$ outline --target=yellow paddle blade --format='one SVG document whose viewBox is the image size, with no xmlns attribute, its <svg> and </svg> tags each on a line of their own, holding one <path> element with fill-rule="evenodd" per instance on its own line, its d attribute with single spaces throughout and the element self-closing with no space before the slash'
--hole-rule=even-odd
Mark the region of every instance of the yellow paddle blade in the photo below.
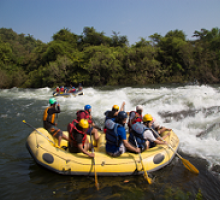
<svg viewBox="0 0 220 200">
<path fill-rule="evenodd" d="M 26 123 L 26 121 L 24 120 L 21 122 Z"/>
<path fill-rule="evenodd" d="M 199 170 L 187 160 L 182 158 L 181 159 L 182 161 L 184 166 L 190 171 L 196 174 L 199 174 Z"/>
<path fill-rule="evenodd" d="M 99 190 L 99 185 L 97 175 L 95 171 L 95 185 L 97 190 Z"/>
<path fill-rule="evenodd" d="M 152 184 L 153 181 L 152 180 L 150 177 L 148 177 L 146 170 L 144 173 L 144 178 L 149 182 L 147 183 Z"/>
<path fill-rule="evenodd" d="M 143 162 L 141 158 L 142 167 L 144 172 L 144 178 L 149 182 L 147 183 L 152 184 L 153 181 L 152 180 L 149 176 L 148 178 L 148 175 Z"/>
</svg>

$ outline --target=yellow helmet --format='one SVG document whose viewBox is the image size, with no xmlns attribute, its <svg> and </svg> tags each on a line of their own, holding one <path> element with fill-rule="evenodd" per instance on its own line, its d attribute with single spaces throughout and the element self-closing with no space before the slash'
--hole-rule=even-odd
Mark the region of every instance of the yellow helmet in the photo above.
<svg viewBox="0 0 220 200">
<path fill-rule="evenodd" d="M 89 126 L 88 120 L 84 119 L 81 119 L 79 122 L 79 126 L 84 129 L 87 129 Z"/>
<path fill-rule="evenodd" d="M 152 121 L 153 119 L 152 115 L 148 114 L 145 114 L 143 118 L 143 122 Z"/>
<path fill-rule="evenodd" d="M 112 108 L 112 109 L 117 110 L 119 110 L 119 106 L 118 105 L 114 105 Z"/>
</svg>

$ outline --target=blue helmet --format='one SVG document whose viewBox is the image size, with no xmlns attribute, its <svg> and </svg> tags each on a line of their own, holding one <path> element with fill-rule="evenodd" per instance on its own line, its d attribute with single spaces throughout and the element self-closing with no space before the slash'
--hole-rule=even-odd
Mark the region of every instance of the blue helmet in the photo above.
<svg viewBox="0 0 220 200">
<path fill-rule="evenodd" d="M 118 114 L 118 118 L 122 120 L 126 118 L 127 118 L 127 113 L 123 111 L 120 111 Z"/>
<path fill-rule="evenodd" d="M 90 105 L 85 105 L 84 110 L 88 110 L 92 108 Z"/>
<path fill-rule="evenodd" d="M 72 89 L 75 89 L 75 87 L 72 87 Z"/>
</svg>

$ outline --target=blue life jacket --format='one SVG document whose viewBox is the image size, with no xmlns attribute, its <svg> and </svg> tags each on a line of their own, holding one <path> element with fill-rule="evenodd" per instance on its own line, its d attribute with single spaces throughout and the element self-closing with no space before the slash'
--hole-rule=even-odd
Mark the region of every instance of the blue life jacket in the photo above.
<svg viewBox="0 0 220 200">
<path fill-rule="evenodd" d="M 114 122 L 112 119 L 107 119 L 105 123 L 105 127 L 107 128 L 106 135 L 106 142 L 110 144 L 111 145 L 113 145 L 119 147 L 122 141 L 121 142 L 118 136 L 117 129 L 119 126 L 123 126 L 119 124 Z"/>
<path fill-rule="evenodd" d="M 138 146 L 138 148 L 142 148 L 144 147 L 145 139 L 143 138 L 143 134 L 146 130 L 150 130 L 151 129 L 145 126 L 139 122 L 136 123 L 131 126 L 131 129 L 129 137 L 129 141 L 132 145 L 136 147 L 137 146 Z M 134 136 L 137 142 L 137 145 L 136 144 L 135 139 L 134 141 Z"/>
</svg>

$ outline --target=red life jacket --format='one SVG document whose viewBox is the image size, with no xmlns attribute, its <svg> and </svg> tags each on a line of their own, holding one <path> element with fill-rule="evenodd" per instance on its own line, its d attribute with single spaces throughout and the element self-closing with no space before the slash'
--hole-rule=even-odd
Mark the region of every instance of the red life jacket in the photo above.
<svg viewBox="0 0 220 200">
<path fill-rule="evenodd" d="M 141 115 L 138 113 L 134 111 L 132 111 L 129 113 L 129 119 L 128 123 L 129 131 L 131 129 L 131 125 L 136 123 L 137 122 L 142 122 L 142 115 Z M 136 117 L 132 124 L 130 123 L 131 119 L 130 120 L 131 114 L 133 112 L 134 112 L 136 116 L 137 113 L 138 117 Z"/>
<path fill-rule="evenodd" d="M 59 93 L 59 90 L 61 89 L 57 88 L 56 87 L 56 92 Z"/>
<path fill-rule="evenodd" d="M 69 136 L 70 140 L 76 148 L 77 147 L 78 147 L 77 141 L 75 140 L 74 136 L 73 131 L 75 131 L 80 134 L 83 134 L 84 135 L 82 143 L 83 147 L 85 142 L 85 141 L 87 137 L 87 134 L 85 132 L 78 130 L 76 126 L 79 122 L 75 119 L 74 121 L 73 119 L 72 123 L 69 123 L 67 127 L 68 133 L 69 131 Z"/>
<path fill-rule="evenodd" d="M 60 88 L 60 91 L 63 92 L 64 92 L 64 88 Z"/>
<path fill-rule="evenodd" d="M 90 119 L 90 115 L 88 111 L 83 110 L 79 110 L 79 112 L 78 110 L 76 114 L 77 116 L 77 121 L 80 121 L 82 119 L 88 119 L 88 123 L 91 124 L 94 122 Z M 84 113 L 85 114 L 83 118 L 82 117 L 80 114 L 82 113 L 83 111 Z"/>
<path fill-rule="evenodd" d="M 72 89 L 71 88 L 70 93 L 74 93 L 76 90 L 77 89 Z"/>
</svg>

